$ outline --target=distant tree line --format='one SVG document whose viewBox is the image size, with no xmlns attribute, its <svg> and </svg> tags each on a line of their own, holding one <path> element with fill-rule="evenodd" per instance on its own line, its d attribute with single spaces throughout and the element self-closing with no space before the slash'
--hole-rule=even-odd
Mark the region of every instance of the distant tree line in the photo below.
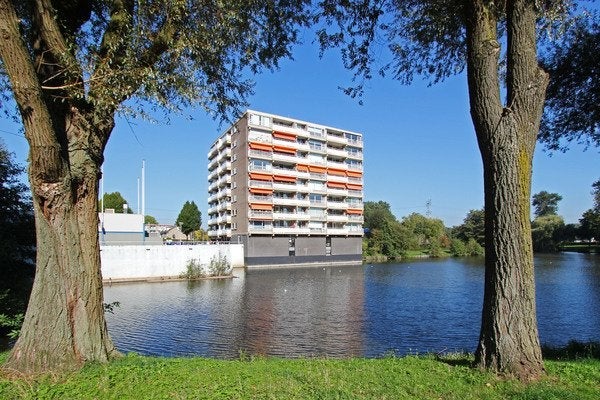
<svg viewBox="0 0 600 400">
<path fill-rule="evenodd" d="M 558 203 L 563 198 L 559 194 L 542 191 L 532 196 L 532 204 L 534 208 L 534 214 L 535 218 L 532 222 L 532 234 L 534 251 L 541 252 L 552 252 L 557 251 L 567 245 L 577 242 L 585 242 L 589 245 L 600 240 L 600 179 L 592 184 L 593 207 L 583 213 L 578 223 L 565 224 L 564 220 L 558 213 Z"/>
<path fill-rule="evenodd" d="M 417 213 L 413 213 L 399 220 L 392 212 L 388 203 L 383 201 L 364 203 L 364 221 L 365 235 L 363 241 L 363 256 L 370 260 L 398 259 L 413 256 L 428 256 L 432 257 L 453 256 L 459 257 L 483 255 L 485 246 L 485 213 L 483 209 L 469 211 L 460 225 L 448 229 L 440 219 L 427 217 Z M 566 245 L 576 242 L 591 244 L 600 241 L 600 179 L 592 184 L 593 207 L 583 213 L 578 223 L 565 224 L 564 220 L 558 213 L 558 203 L 563 199 L 560 194 L 541 191 L 532 196 L 532 204 L 534 211 L 534 218 L 531 223 L 533 248 L 535 252 L 557 252 Z"/>
<path fill-rule="evenodd" d="M 461 226 L 450 229 L 446 228 L 440 219 L 427 217 L 417 213 L 413 213 L 405 217 L 400 221 L 393 215 L 387 202 L 379 201 L 377 202 L 365 202 L 364 211 L 364 220 L 365 235 L 363 242 L 363 254 L 365 258 L 373 260 L 390 259 L 398 259 L 409 256 L 421 256 L 440 257 L 449 255 L 456 256 L 474 256 L 483 254 L 483 211 L 471 211 Z"/>
</svg>

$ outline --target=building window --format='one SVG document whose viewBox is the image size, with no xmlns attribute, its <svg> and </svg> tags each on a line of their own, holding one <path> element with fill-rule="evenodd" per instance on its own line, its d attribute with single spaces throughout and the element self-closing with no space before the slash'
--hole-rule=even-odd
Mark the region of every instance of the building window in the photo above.
<svg viewBox="0 0 600 400">
<path fill-rule="evenodd" d="M 232 160 L 235 161 L 237 160 L 237 155 L 235 152 L 232 157 Z"/>
<path fill-rule="evenodd" d="M 233 189 L 237 188 L 237 182 L 233 181 L 235 182 L 232 182 L 232 185 Z"/>
<path fill-rule="evenodd" d="M 232 200 L 232 202 L 236 202 L 237 200 L 237 195 L 233 195 Z"/>
<path fill-rule="evenodd" d="M 232 171 L 232 175 L 236 175 L 237 173 L 237 168 L 233 168 Z"/>
<path fill-rule="evenodd" d="M 238 140 L 237 139 L 233 141 L 232 147 L 235 147 L 233 148 L 237 147 L 238 143 Z"/>
</svg>

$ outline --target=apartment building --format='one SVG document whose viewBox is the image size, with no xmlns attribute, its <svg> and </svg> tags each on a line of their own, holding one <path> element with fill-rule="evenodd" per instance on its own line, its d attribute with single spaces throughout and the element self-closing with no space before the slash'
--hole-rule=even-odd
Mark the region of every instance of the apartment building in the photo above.
<svg viewBox="0 0 600 400">
<path fill-rule="evenodd" d="M 360 263 L 362 258 L 363 212 L 363 143 L 361 134 L 318 124 L 260 112 L 249 110 L 214 142 L 208 154 L 208 233 L 212 240 L 244 243 L 245 261 L 248 267 L 257 266 L 299 264 L 321 265 Z"/>
</svg>

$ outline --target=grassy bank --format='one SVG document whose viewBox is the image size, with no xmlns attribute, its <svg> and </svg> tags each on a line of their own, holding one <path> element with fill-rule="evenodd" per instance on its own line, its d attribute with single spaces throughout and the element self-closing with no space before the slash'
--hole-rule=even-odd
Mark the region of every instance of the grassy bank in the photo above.
<svg viewBox="0 0 600 400">
<path fill-rule="evenodd" d="M 432 356 L 372 359 L 300 359 L 292 360 L 265 358 L 229 361 L 198 358 L 155 358 L 130 355 L 108 365 L 90 365 L 78 372 L 62 376 L 42 377 L 34 379 L 8 379 L 6 370 L 0 376 L 0 398 L 5 399 L 461 399 L 600 399 L 600 359 L 584 359 L 576 361 L 546 361 L 548 376 L 537 382 L 526 385 L 513 380 L 502 380 L 492 375 L 471 369 L 469 356 L 449 356 L 440 360 Z M 0 363 L 7 357 L 5 353 L 0 356 Z"/>
</svg>

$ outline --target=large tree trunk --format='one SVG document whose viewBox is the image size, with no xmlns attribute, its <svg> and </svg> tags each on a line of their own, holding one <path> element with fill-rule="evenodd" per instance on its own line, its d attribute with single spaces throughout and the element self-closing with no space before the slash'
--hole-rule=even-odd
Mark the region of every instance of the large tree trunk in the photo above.
<svg viewBox="0 0 600 400">
<path fill-rule="evenodd" d="M 82 176 L 74 176 L 68 172 L 58 182 L 39 182 L 34 178 L 43 164 L 41 160 L 31 159 L 30 172 L 36 222 L 37 246 L 37 266 L 35 280 L 21 334 L 8 359 L 7 366 L 21 371 L 38 372 L 78 368 L 85 361 L 105 362 L 116 354 L 108 334 L 103 312 L 103 298 L 97 226 L 98 169 L 91 165 Z"/>
<path fill-rule="evenodd" d="M 467 16 L 468 72 L 471 112 L 484 165 L 486 266 L 483 310 L 479 344 L 476 354 L 476 364 L 483 368 L 516 376 L 524 380 L 534 379 L 544 372 L 536 320 L 534 270 L 530 218 L 530 202 L 532 159 L 543 106 L 547 77 L 538 66 L 536 55 L 535 28 L 535 11 L 533 2 L 525 0 L 507 1 L 508 58 L 506 107 L 502 106 L 498 76 L 498 64 L 500 48 L 497 38 L 497 13 L 493 10 L 494 4 L 484 0 L 473 0 Z"/>
<path fill-rule="evenodd" d="M 36 225 L 37 245 L 36 276 L 20 336 L 5 366 L 27 373 L 76 368 L 86 361 L 106 361 L 117 353 L 108 335 L 103 310 L 103 299 L 97 226 L 98 177 L 104 148 L 114 124 L 112 117 L 95 115 L 92 107 L 86 106 L 84 113 L 73 103 L 60 101 L 56 96 L 44 92 L 27 47 L 20 36 L 17 16 L 11 2 L 0 0 L 0 54 L 22 117 L 26 136 L 30 146 L 29 161 L 29 175 L 33 198 Z M 51 29 L 40 36 L 57 44 L 50 48 L 56 51 L 61 33 Z M 51 68 L 54 64 L 41 59 L 37 65 Z M 41 18 L 51 22 L 55 20 L 45 13 Z"/>
</svg>

